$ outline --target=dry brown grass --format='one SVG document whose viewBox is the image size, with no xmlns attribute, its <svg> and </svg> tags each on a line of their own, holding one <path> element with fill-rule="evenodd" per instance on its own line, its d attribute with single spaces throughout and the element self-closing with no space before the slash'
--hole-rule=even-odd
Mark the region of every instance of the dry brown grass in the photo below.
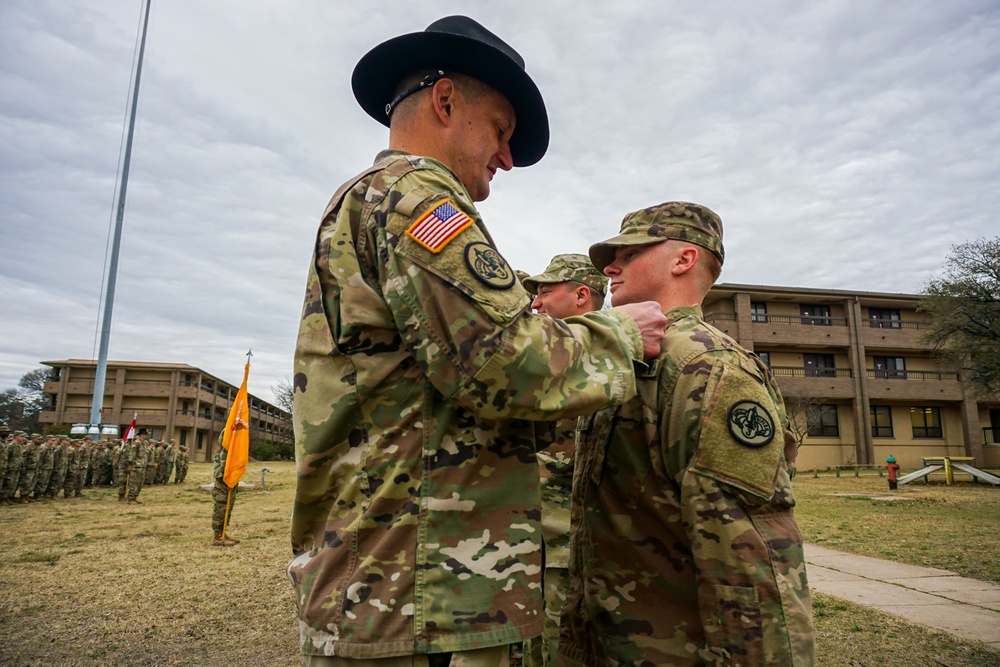
<svg viewBox="0 0 1000 667">
<path fill-rule="evenodd" d="M 146 487 L 140 497 L 145 504 L 128 506 L 117 503 L 115 490 L 88 490 L 86 498 L 0 508 L 0 665 L 92 666 L 105 665 L 300 665 L 292 591 L 283 571 L 289 559 L 288 523 L 294 490 L 294 469 L 291 463 L 268 463 L 267 490 L 241 493 L 234 510 L 232 531 L 243 543 L 231 548 L 211 547 L 211 496 L 196 487 L 211 480 L 209 464 L 193 464 L 186 484 Z M 931 535 L 945 536 L 958 561 L 969 560 L 961 553 L 976 546 L 944 526 L 969 513 L 974 522 L 992 521 L 1000 489 L 963 491 L 912 488 L 913 503 L 905 507 L 839 498 L 829 494 L 884 490 L 885 482 L 879 479 L 808 480 L 802 475 L 797 486 L 802 502 L 798 513 L 808 538 L 830 547 L 885 556 L 874 529 L 860 527 L 880 524 L 888 511 L 900 519 L 925 507 L 936 508 L 902 524 L 931 523 Z M 890 664 L 896 667 L 1000 667 L 1000 653 L 829 596 L 816 596 L 819 663 L 823 667 L 854 667 Z M 925 563 L 925 552 L 899 543 L 893 547 L 900 560 Z M 246 482 L 259 483 L 261 464 L 250 463 Z M 997 525 L 980 526 L 995 536 Z"/>
<path fill-rule="evenodd" d="M 210 482 L 211 465 L 193 463 L 185 484 L 144 487 L 140 505 L 118 504 L 116 490 L 88 490 L 82 498 L 0 508 L 0 664 L 5 665 L 292 665 L 299 664 L 293 597 L 283 569 L 290 557 L 288 522 L 295 483 L 292 464 L 270 464 L 266 491 L 240 492 L 233 512 L 231 533 L 243 541 L 234 548 L 211 547 L 211 496 L 197 487 Z M 245 482 L 259 483 L 261 465 L 251 463 Z"/>
</svg>

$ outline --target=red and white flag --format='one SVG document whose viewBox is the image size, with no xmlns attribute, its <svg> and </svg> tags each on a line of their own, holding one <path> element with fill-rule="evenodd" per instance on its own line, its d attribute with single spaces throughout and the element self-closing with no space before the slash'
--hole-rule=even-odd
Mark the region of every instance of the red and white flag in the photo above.
<svg viewBox="0 0 1000 667">
<path fill-rule="evenodd" d="M 136 421 L 135 416 L 131 423 L 124 433 L 122 440 L 122 447 L 130 440 L 134 438 L 135 434 L 135 429 Z"/>
</svg>

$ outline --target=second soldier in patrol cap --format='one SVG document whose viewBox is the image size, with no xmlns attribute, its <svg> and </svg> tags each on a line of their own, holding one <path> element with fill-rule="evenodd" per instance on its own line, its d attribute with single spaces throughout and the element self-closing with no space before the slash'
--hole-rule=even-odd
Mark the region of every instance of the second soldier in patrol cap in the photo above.
<svg viewBox="0 0 1000 667">
<path fill-rule="evenodd" d="M 298 475 L 291 536 L 294 557 L 288 568 L 298 606 L 300 645 L 308 666 L 353 660 L 431 655 L 436 663 L 475 649 L 480 659 L 506 660 L 507 646 L 541 632 L 541 549 L 538 520 L 538 473 L 532 420 L 551 420 L 617 404 L 634 392 L 633 362 L 659 350 L 664 320 L 655 303 L 593 313 L 566 324 L 530 313 L 530 299 L 489 233 L 474 204 L 487 198 L 497 173 L 537 162 L 546 152 L 549 131 L 544 102 L 517 51 L 468 16 L 449 16 L 434 22 L 423 31 L 397 36 L 372 48 L 356 65 L 351 84 L 361 108 L 389 129 L 389 149 L 376 155 L 375 164 L 345 183 L 333 196 L 323 215 L 310 266 L 294 362 L 295 434 Z"/>
<path fill-rule="evenodd" d="M 563 613 L 559 652 L 568 658 L 589 665 L 628 664 L 813 666 L 814 640 L 802 537 L 794 518 L 791 478 L 796 447 L 777 386 L 764 364 L 702 318 L 701 303 L 719 274 L 724 257 L 721 219 L 705 206 L 684 202 L 668 202 L 626 215 L 618 235 L 591 247 L 590 258 L 609 277 L 613 305 L 651 298 L 660 303 L 669 320 L 661 353 L 645 372 L 637 372 L 638 398 L 580 420 L 571 511 L 587 520 L 572 525 L 570 591 Z"/>
<path fill-rule="evenodd" d="M 581 254 L 562 254 L 554 256 L 543 273 L 525 278 L 522 282 L 525 287 L 534 297 L 531 305 L 535 311 L 560 319 L 601 309 L 604 302 L 608 282 L 607 278 L 596 269 L 588 256 Z"/>
</svg>

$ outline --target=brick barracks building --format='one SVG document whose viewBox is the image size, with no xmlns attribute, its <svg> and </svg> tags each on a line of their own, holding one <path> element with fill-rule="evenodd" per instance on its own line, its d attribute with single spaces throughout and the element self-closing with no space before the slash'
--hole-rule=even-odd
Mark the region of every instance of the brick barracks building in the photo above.
<svg viewBox="0 0 1000 667">
<path fill-rule="evenodd" d="M 944 365 L 921 339 L 929 324 L 927 316 L 916 311 L 922 297 L 917 295 L 729 284 L 715 285 L 704 302 L 705 319 L 763 358 L 777 378 L 791 418 L 796 413 L 806 433 L 798 454 L 799 470 L 849 464 L 883 465 L 891 453 L 904 469 L 920 468 L 922 456 L 972 456 L 979 467 L 1000 467 L 1000 396 L 978 396 L 966 386 L 955 368 Z"/>
<path fill-rule="evenodd" d="M 137 428 L 145 427 L 156 440 L 175 439 L 179 445 L 187 445 L 191 461 L 211 461 L 220 433 L 225 426 L 230 409 L 239 387 L 189 365 L 148 362 L 108 361 L 102 423 L 116 424 L 122 434 L 135 414 Z M 40 362 L 52 368 L 51 379 L 45 383 L 44 390 L 49 396 L 49 403 L 40 415 L 41 423 L 89 423 L 97 362 L 90 360 L 69 359 Z M 290 414 L 250 394 L 250 444 L 264 441 L 290 445 L 293 440 Z"/>
</svg>

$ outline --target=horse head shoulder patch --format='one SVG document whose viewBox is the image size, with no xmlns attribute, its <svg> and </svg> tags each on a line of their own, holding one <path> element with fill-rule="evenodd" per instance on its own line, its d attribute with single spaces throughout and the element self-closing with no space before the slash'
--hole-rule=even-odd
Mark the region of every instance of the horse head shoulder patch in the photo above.
<svg viewBox="0 0 1000 667">
<path fill-rule="evenodd" d="M 482 241 L 477 241 L 468 244 L 465 248 L 464 253 L 465 262 L 471 273 L 481 282 L 490 288 L 500 290 L 507 289 L 513 286 L 516 280 L 516 274 L 497 250 L 487 243 Z"/>
<path fill-rule="evenodd" d="M 727 423 L 730 433 L 737 442 L 745 446 L 757 448 L 762 447 L 771 442 L 775 434 L 775 424 L 769 412 L 759 402 L 748 400 L 743 400 L 737 402 L 730 407 L 727 414 Z"/>
</svg>

